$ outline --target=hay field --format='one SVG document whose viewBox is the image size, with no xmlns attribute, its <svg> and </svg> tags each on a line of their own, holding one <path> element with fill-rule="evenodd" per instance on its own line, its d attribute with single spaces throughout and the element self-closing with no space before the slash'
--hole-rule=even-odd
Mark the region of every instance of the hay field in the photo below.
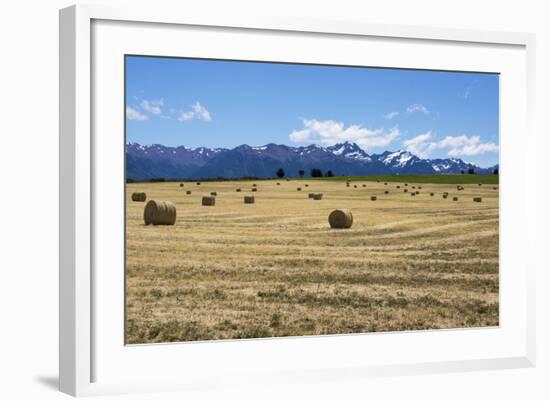
<svg viewBox="0 0 550 401">
<path fill-rule="evenodd" d="M 493 185 L 464 184 L 465 190 L 457 192 L 456 185 L 421 183 L 420 195 L 410 196 L 414 183 L 408 183 L 409 193 L 403 193 L 404 183 L 352 181 L 349 188 L 340 180 L 290 180 L 273 180 L 185 183 L 183 189 L 177 182 L 157 183 L 133 183 L 127 185 L 127 343 L 142 343 L 264 337 L 491 326 L 499 325 L 498 234 L 498 192 Z M 131 202 L 132 192 L 145 191 L 148 199 L 173 201 L 178 208 L 175 226 L 145 226 L 143 220 L 144 202 Z M 334 208 L 348 208 L 353 212 L 354 222 L 350 230 L 329 229 L 327 217 Z M 201 197 L 217 191 L 216 206 L 201 206 Z M 256 204 L 243 204 L 243 196 L 255 194 Z M 308 199 L 308 192 L 323 192 L 323 200 Z M 473 202 L 474 195 L 483 197 L 482 203 Z M 251 193 L 252 183 L 257 183 L 257 192 Z M 450 192 L 447 199 L 441 198 L 444 191 Z"/>
</svg>

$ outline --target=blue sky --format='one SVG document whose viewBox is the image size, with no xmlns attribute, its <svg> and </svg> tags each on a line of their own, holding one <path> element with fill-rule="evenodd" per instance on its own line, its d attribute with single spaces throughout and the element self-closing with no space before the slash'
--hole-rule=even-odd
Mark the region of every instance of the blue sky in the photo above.
<svg viewBox="0 0 550 401">
<path fill-rule="evenodd" d="M 243 144 L 259 146 L 270 142 L 295 146 L 313 144 L 326 146 L 347 140 L 358 144 L 369 153 L 379 153 L 386 150 L 406 149 L 421 157 L 455 157 L 484 166 L 498 164 L 499 135 L 498 116 L 499 77 L 493 74 L 467 73 L 266 63 L 126 56 L 126 112 L 127 142 L 194 147 L 202 146 L 231 148 Z"/>
</svg>

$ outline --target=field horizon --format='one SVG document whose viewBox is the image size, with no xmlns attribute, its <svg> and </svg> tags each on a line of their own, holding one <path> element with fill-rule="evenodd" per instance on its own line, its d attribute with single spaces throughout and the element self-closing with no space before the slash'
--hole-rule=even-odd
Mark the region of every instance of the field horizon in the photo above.
<svg viewBox="0 0 550 401">
<path fill-rule="evenodd" d="M 356 176 L 348 175 L 328 177 L 296 177 L 288 178 L 270 177 L 266 178 L 252 177 L 230 178 L 219 177 L 215 178 L 203 178 L 199 179 L 181 178 L 166 179 L 161 177 L 157 178 L 142 180 L 129 179 L 126 183 L 146 183 L 169 182 L 181 182 L 185 183 L 202 182 L 220 182 L 233 181 L 237 182 L 258 181 L 270 181 L 293 180 L 299 181 L 308 180 L 322 180 L 345 181 L 343 180 L 358 181 L 396 182 L 410 183 L 453 184 L 490 184 L 499 185 L 499 174 L 486 175 L 468 174 L 412 174 L 410 175 L 378 175 Z"/>
</svg>

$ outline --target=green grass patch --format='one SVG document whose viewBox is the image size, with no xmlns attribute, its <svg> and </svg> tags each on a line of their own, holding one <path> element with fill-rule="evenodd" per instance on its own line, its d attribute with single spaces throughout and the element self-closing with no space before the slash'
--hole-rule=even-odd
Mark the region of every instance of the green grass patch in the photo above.
<svg viewBox="0 0 550 401">
<path fill-rule="evenodd" d="M 443 174 L 424 174 L 422 175 L 399 175 L 345 176 L 323 177 L 315 177 L 305 176 L 300 178 L 294 177 L 288 179 L 293 180 L 321 180 L 344 181 L 349 178 L 352 181 L 378 181 L 383 182 L 406 183 L 461 184 L 476 184 L 480 183 L 484 184 L 495 185 L 499 185 L 499 175 Z M 280 179 L 276 177 L 264 178 L 245 177 L 237 178 L 229 178 L 219 177 L 217 178 L 194 180 L 159 179 L 139 181 L 140 180 L 131 180 L 126 182 L 130 184 L 138 184 L 142 183 L 153 184 L 169 184 L 175 182 L 210 182 L 212 183 L 230 181 L 240 181 L 244 182 L 249 181 L 253 182 L 266 181 L 285 181 L 287 177 Z"/>
<path fill-rule="evenodd" d="M 309 178 L 310 179 L 321 180 L 344 181 L 348 179 L 351 181 L 378 181 L 383 182 L 406 183 L 457 184 L 482 184 L 499 185 L 499 175 L 493 175 L 445 174 L 427 174 L 425 175 L 391 175 L 369 176 L 348 176 Z"/>
</svg>

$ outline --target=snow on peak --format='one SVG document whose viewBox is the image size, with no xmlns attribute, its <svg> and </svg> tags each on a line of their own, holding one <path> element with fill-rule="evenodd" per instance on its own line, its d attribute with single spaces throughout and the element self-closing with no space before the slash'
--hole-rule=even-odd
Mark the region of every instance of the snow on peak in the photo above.
<svg viewBox="0 0 550 401">
<path fill-rule="evenodd" d="M 345 148 L 346 147 L 342 146 L 338 148 L 337 149 L 332 151 L 332 153 L 338 156 L 342 155 L 344 153 L 345 149 Z"/>
<path fill-rule="evenodd" d="M 400 167 L 402 167 L 408 163 L 412 158 L 413 160 L 414 155 L 407 151 L 399 150 L 399 151 L 391 153 L 385 156 L 382 160 L 383 163 L 387 165 L 391 164 L 395 164 Z"/>
<path fill-rule="evenodd" d="M 352 143 L 345 141 L 346 142 L 336 144 L 327 148 L 327 150 L 331 152 L 337 156 L 343 156 L 347 158 L 351 158 L 359 160 L 366 160 L 370 161 L 371 159 L 364 150 L 359 147 L 356 143 Z"/>
</svg>

